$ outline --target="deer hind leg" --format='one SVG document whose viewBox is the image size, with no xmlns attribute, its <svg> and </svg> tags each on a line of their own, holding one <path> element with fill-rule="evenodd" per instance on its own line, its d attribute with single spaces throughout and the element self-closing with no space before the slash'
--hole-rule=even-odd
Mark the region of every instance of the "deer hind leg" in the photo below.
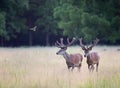
<svg viewBox="0 0 120 88">
<path fill-rule="evenodd" d="M 78 68 L 79 73 L 82 65 L 81 63 L 80 63 L 78 67 Z"/>
<path fill-rule="evenodd" d="M 88 66 L 89 72 L 91 72 L 91 65 L 89 63 Z"/>
<path fill-rule="evenodd" d="M 96 72 L 98 72 L 98 68 L 99 64 L 98 62 L 96 65 Z"/>
</svg>

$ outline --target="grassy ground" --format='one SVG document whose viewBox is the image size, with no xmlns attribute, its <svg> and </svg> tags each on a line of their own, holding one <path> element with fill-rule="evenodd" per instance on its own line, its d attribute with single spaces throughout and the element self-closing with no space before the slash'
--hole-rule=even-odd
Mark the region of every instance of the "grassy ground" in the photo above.
<svg viewBox="0 0 120 88">
<path fill-rule="evenodd" d="M 86 61 L 86 58 L 84 58 L 82 65 L 81 72 L 78 72 L 76 68 L 73 73 L 69 72 L 68 72 L 66 64 L 64 59 L 62 56 L 56 55 L 56 53 L 59 49 L 55 47 L 44 47 L 24 48 L 0 48 L 0 88 L 119 88 L 120 86 L 120 51 L 117 51 L 117 49 L 120 49 L 120 47 L 119 46 L 115 47 L 99 46 L 98 47 L 94 47 L 93 50 L 98 52 L 101 58 L 100 61 L 99 71 L 98 73 L 94 72 L 92 74 L 88 72 Z M 70 53 L 79 53 L 83 54 L 83 51 L 79 48 L 81 47 L 69 47 L 67 51 Z"/>
</svg>

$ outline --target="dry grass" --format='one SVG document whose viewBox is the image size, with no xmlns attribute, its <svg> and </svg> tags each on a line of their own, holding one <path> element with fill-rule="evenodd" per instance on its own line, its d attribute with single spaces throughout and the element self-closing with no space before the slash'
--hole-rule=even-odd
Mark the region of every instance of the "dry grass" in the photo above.
<svg viewBox="0 0 120 88">
<path fill-rule="evenodd" d="M 0 88 L 119 88 L 120 84 L 119 85 L 120 81 L 120 51 L 117 51 L 118 48 L 120 48 L 120 47 L 115 47 L 100 46 L 94 48 L 93 51 L 97 51 L 99 54 L 101 58 L 100 61 L 99 72 L 97 73 L 95 72 L 92 74 L 89 73 L 87 68 L 86 59 L 84 58 L 82 65 L 81 72 L 78 72 L 76 68 L 73 73 L 69 72 L 68 72 L 66 64 L 64 58 L 55 54 L 58 50 L 57 48 L 53 47 L 44 47 L 24 48 L 0 48 Z M 83 52 L 80 48 L 80 47 L 75 46 L 77 47 L 70 47 L 68 50 L 69 53 L 79 53 L 83 54 Z"/>
</svg>

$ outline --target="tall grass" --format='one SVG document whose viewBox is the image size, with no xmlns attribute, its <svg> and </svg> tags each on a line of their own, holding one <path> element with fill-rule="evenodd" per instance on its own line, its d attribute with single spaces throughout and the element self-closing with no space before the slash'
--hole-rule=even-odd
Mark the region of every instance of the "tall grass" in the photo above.
<svg viewBox="0 0 120 88">
<path fill-rule="evenodd" d="M 120 47 L 117 47 L 98 46 L 93 49 L 93 51 L 97 51 L 99 54 L 101 58 L 100 61 L 99 71 L 98 73 L 94 72 L 92 74 L 90 73 L 89 72 L 87 68 L 86 59 L 84 58 L 82 65 L 81 72 L 78 72 L 76 68 L 72 73 L 67 70 L 67 67 L 65 61 L 63 57 L 55 54 L 58 50 L 57 48 L 53 47 L 43 47 L 23 48 L 0 48 L 0 88 L 119 88 L 120 86 L 120 51 L 117 51 L 118 48 L 120 48 Z M 80 47 L 75 46 L 77 47 L 70 47 L 67 51 L 70 53 L 79 53 L 83 54 L 83 52 L 80 48 Z"/>
</svg>

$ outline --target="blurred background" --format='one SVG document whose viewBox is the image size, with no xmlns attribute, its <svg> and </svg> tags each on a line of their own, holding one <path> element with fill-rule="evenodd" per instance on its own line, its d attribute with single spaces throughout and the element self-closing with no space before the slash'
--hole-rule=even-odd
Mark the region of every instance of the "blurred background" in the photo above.
<svg viewBox="0 0 120 88">
<path fill-rule="evenodd" d="M 53 46 L 56 40 L 57 40 L 61 37 L 65 38 L 69 37 L 70 38 L 74 37 L 78 38 L 83 37 L 85 41 L 89 42 L 95 39 L 95 38 L 99 38 L 100 39 L 100 43 L 98 44 L 113 45 L 120 45 L 120 0 L 0 0 L 0 46 L 6 47 L 10 46 L 14 47 L 19 46 Z"/>
</svg>

